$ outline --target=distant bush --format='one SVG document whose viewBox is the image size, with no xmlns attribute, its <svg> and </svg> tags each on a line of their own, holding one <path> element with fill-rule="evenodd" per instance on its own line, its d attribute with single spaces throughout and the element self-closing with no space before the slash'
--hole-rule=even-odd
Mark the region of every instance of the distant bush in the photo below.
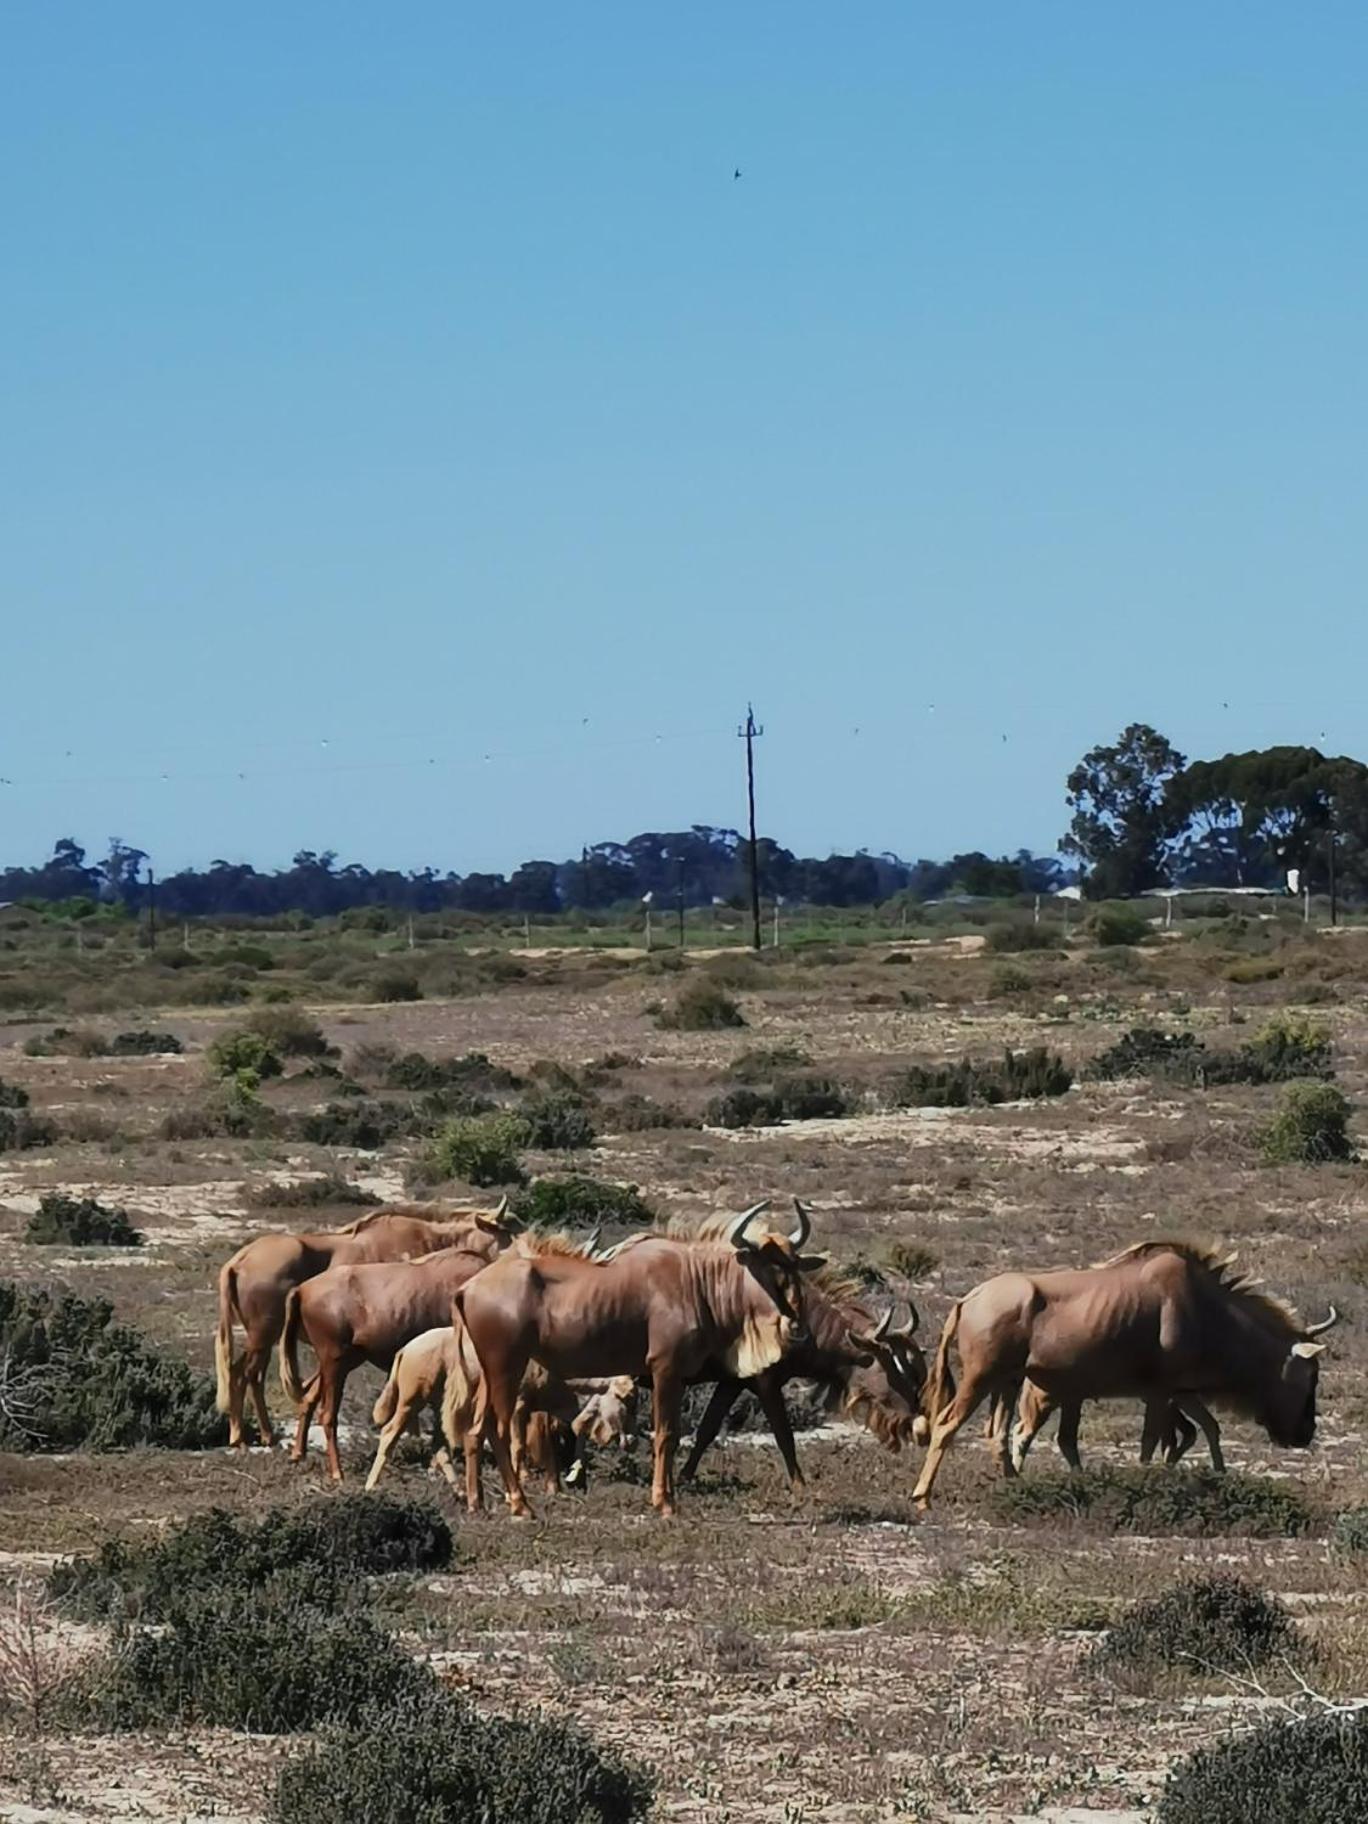
<svg viewBox="0 0 1368 1824">
<path fill-rule="evenodd" d="M 1123 905 L 1104 905 L 1097 910 L 1091 921 L 1091 930 L 1097 944 L 1102 947 L 1136 946 L 1151 935 L 1152 928 L 1147 918 Z"/>
<path fill-rule="evenodd" d="M 532 1227 L 544 1229 L 575 1228 L 614 1224 L 633 1229 L 651 1228 L 656 1224 L 656 1212 L 640 1195 L 636 1187 L 575 1175 L 540 1178 L 513 1195 L 511 1207 L 515 1215 Z"/>
<path fill-rule="evenodd" d="M 47 1245 L 62 1243 L 78 1246 L 138 1247 L 143 1245 L 144 1235 L 131 1223 L 124 1209 L 106 1207 L 92 1197 L 75 1198 L 59 1193 L 48 1193 L 41 1196 L 38 1210 L 30 1217 L 24 1238 L 31 1243 Z"/>
<path fill-rule="evenodd" d="M 0 1152 L 29 1150 L 54 1144 L 59 1136 L 54 1122 L 48 1118 L 35 1115 L 25 1106 L 6 1106 L 0 1102 Z M 24 1095 L 23 1091 L 14 1091 L 19 1095 Z"/>
<path fill-rule="evenodd" d="M 1329 1078 L 1334 1072 L 1330 1038 L 1326 1027 L 1302 1014 L 1282 1013 L 1269 1020 L 1254 1038 L 1234 1050 L 1208 1050 L 1192 1033 L 1168 1034 L 1149 1027 L 1134 1027 L 1090 1064 L 1086 1074 L 1094 1080 L 1111 1080 L 1146 1076 L 1188 1085 L 1261 1084 L 1308 1077 Z"/>
<path fill-rule="evenodd" d="M 111 1055 L 120 1056 L 149 1055 L 180 1055 L 184 1049 L 182 1042 L 172 1033 L 141 1029 L 134 1029 L 115 1035 L 109 1046 Z"/>
<path fill-rule="evenodd" d="M 699 1127 L 701 1123 L 699 1118 L 640 1094 L 628 1094 L 604 1110 L 604 1120 L 610 1129 L 621 1133 Z"/>
<path fill-rule="evenodd" d="M 206 1058 L 211 1074 L 222 1079 L 233 1078 L 244 1072 L 249 1073 L 259 1081 L 283 1074 L 283 1062 L 273 1043 L 258 1030 L 244 1030 L 224 1034 L 208 1047 Z"/>
<path fill-rule="evenodd" d="M 529 1145 L 544 1150 L 585 1150 L 594 1144 L 596 1134 L 589 1106 L 585 1098 L 574 1090 L 535 1090 L 526 1094 L 518 1104 L 517 1114 L 526 1127 Z"/>
<path fill-rule="evenodd" d="M 181 1361 L 154 1350 L 136 1329 L 112 1322 L 112 1307 L 103 1300 L 86 1300 L 69 1293 L 0 1280 L 0 1350 L 4 1398 L 0 1400 L 0 1448 L 19 1451 L 112 1450 L 146 1443 L 180 1449 L 209 1448 L 226 1440 L 226 1420 L 216 1411 L 214 1383 Z"/>
<path fill-rule="evenodd" d="M 414 1002 L 423 999 L 423 992 L 417 977 L 412 971 L 390 970 L 377 975 L 373 984 L 374 999 L 382 1003 L 397 1003 Z"/>
<path fill-rule="evenodd" d="M 996 953 L 1015 953 L 1058 948 L 1059 934 L 1049 926 L 1035 923 L 1026 918 L 990 924 L 985 934 L 987 950 Z"/>
<path fill-rule="evenodd" d="M 1351 1108 L 1343 1094 L 1331 1084 L 1316 1082 L 1293 1082 L 1285 1089 L 1278 1112 L 1259 1136 L 1263 1159 L 1272 1164 L 1323 1163 L 1352 1160 L 1354 1154 L 1348 1127 Z"/>
<path fill-rule="evenodd" d="M 794 1077 L 777 1080 L 767 1091 L 740 1085 L 711 1100 L 705 1109 L 704 1120 L 707 1125 L 734 1129 L 751 1126 L 770 1125 L 787 1120 L 838 1119 L 851 1113 L 852 1097 L 842 1086 L 830 1079 L 818 1077 Z"/>
<path fill-rule="evenodd" d="M 249 1070 L 236 1073 L 199 1098 L 168 1110 L 159 1126 L 161 1137 L 170 1140 L 190 1140 L 214 1138 L 263 1138 L 275 1133 L 279 1126 L 278 1116 L 257 1095 L 255 1072 Z"/>
<path fill-rule="evenodd" d="M 1030 991 L 1035 985 L 1035 979 L 1028 970 L 1012 964 L 1004 964 L 995 968 L 990 975 L 988 987 L 988 999 L 999 999 Z"/>
<path fill-rule="evenodd" d="M 1332 1534 L 1334 1543 L 1343 1550 L 1354 1552 L 1368 1551 L 1368 1508 L 1362 1507 L 1343 1511 L 1336 1517 Z"/>
<path fill-rule="evenodd" d="M 809 1055 L 797 1046 L 782 1044 L 774 1046 L 749 1049 L 738 1056 L 728 1067 L 727 1075 L 739 1083 L 754 1085 L 769 1083 L 777 1076 L 791 1073 L 809 1066 L 812 1061 Z"/>
<path fill-rule="evenodd" d="M 1000 1062 L 981 1064 L 965 1059 L 944 1066 L 914 1066 L 899 1075 L 890 1086 L 890 1099 L 895 1107 L 962 1107 L 1064 1095 L 1072 1085 L 1073 1077 L 1060 1056 L 1042 1047 L 1033 1047 L 1020 1053 L 1006 1049 Z"/>
<path fill-rule="evenodd" d="M 1254 985 L 1279 979 L 1284 974 L 1284 965 L 1271 959 L 1251 958 L 1236 961 L 1228 965 L 1223 971 L 1224 980 L 1235 985 Z"/>
<path fill-rule="evenodd" d="M 1255 1476 L 1195 1469 L 1179 1475 L 1159 1475 L 1140 1469 L 1097 1469 L 1069 1475 L 1025 1477 L 995 1485 L 993 1505 L 999 1516 L 1010 1523 L 1054 1522 L 1064 1517 L 1087 1518 L 1107 1531 L 1159 1535 L 1278 1537 L 1300 1536 L 1316 1529 L 1317 1516 L 1293 1487 Z"/>
<path fill-rule="evenodd" d="M 69 1028 L 59 1025 L 45 1035 L 33 1037 L 25 1041 L 23 1048 L 25 1055 L 38 1057 L 61 1056 L 92 1058 L 106 1055 L 111 1048 L 103 1035 L 90 1028 Z"/>
<path fill-rule="evenodd" d="M 286 1183 L 266 1182 L 249 1186 L 243 1199 L 249 1207 L 257 1209 L 331 1207 L 340 1206 L 376 1206 L 382 1201 L 377 1195 L 337 1174 L 329 1174 Z"/>
<path fill-rule="evenodd" d="M 24 1110 L 30 1106 L 30 1097 L 27 1091 L 20 1086 L 7 1083 L 0 1078 L 0 1110 Z"/>
<path fill-rule="evenodd" d="M 448 1122 L 431 1141 L 424 1162 L 434 1179 L 458 1178 L 476 1186 L 487 1187 L 522 1184 L 527 1179 L 518 1154 L 529 1142 L 529 1129 L 519 1117 L 505 1114 L 492 1114 L 475 1117 L 459 1117 Z"/>
<path fill-rule="evenodd" d="M 888 1268 L 893 1272 L 913 1281 L 927 1278 L 940 1263 L 939 1256 L 931 1249 L 919 1243 L 898 1240 L 890 1243 L 885 1252 L 885 1258 Z"/>
<path fill-rule="evenodd" d="M 323 1110 L 303 1113 L 296 1120 L 296 1131 L 301 1139 L 312 1144 L 373 1151 L 414 1130 L 416 1124 L 413 1111 L 398 1104 L 356 1099 L 350 1101 L 329 1103 Z"/>
<path fill-rule="evenodd" d="M 1285 1607 L 1236 1576 L 1220 1575 L 1179 1585 L 1155 1599 L 1135 1604 L 1109 1631 L 1090 1656 L 1094 1665 L 1142 1669 L 1177 1668 L 1198 1671 L 1242 1670 L 1294 1652 L 1299 1637 Z"/>
<path fill-rule="evenodd" d="M 1311 1078 L 1328 1078 L 1335 1075 L 1330 1031 L 1324 1024 L 1303 1014 L 1283 1010 L 1272 1016 L 1244 1049 L 1262 1067 L 1263 1081 L 1272 1082 Z"/>
<path fill-rule="evenodd" d="M 448 1524 L 434 1505 L 371 1494 L 345 1494 L 312 1500 L 294 1509 L 272 1508 L 257 1521 L 217 1508 L 194 1516 L 155 1538 L 109 1538 L 93 1556 L 61 1561 L 49 1575 L 48 1589 L 67 1614 L 81 1620 L 133 1619 L 156 1622 L 175 1614 L 192 1596 L 236 1589 L 245 1600 L 253 1589 L 273 1577 L 317 1569 L 345 1580 L 396 1572 L 443 1569 L 451 1562 L 454 1541 Z"/>
<path fill-rule="evenodd" d="M 1158 1077 L 1190 1082 L 1194 1080 L 1206 1050 L 1192 1033 L 1169 1034 L 1150 1027 L 1133 1027 L 1115 1043 L 1093 1059 L 1084 1072 L 1088 1079 L 1096 1081 L 1124 1080 L 1143 1077 Z"/>
<path fill-rule="evenodd" d="M 247 1030 L 259 1036 L 279 1057 L 329 1058 L 337 1056 L 337 1048 L 329 1043 L 317 1022 L 298 1009 L 288 1006 L 272 1006 L 255 1011 L 246 1022 Z"/>
<path fill-rule="evenodd" d="M 1269 1721 L 1247 1734 L 1200 1749 L 1172 1768 L 1158 1805 L 1157 1824 L 1315 1824 L 1344 1824 L 1368 1816 L 1368 1711 L 1351 1714 L 1326 1714 L 1295 1722 Z"/>
<path fill-rule="evenodd" d="M 730 994 L 717 982 L 703 976 L 688 982 L 681 988 L 672 1005 L 662 1010 L 656 1019 L 662 1029 L 686 1031 L 718 1030 L 743 1027 L 746 1023 L 740 1007 Z"/>
<path fill-rule="evenodd" d="M 598 1748 L 573 1725 L 531 1718 L 488 1718 L 432 1683 L 402 1709 L 377 1709 L 325 1734 L 323 1741 L 284 1766 L 279 1775 L 269 1824 L 317 1824 L 320 1819 L 365 1820 L 367 1824 L 530 1824 L 632 1824 L 646 1815 L 653 1795 L 652 1781 L 641 1771 Z"/>
<path fill-rule="evenodd" d="M 492 1090 L 518 1087 L 520 1080 L 514 1073 L 493 1064 L 484 1053 L 472 1052 L 456 1058 L 435 1059 L 415 1050 L 391 1058 L 384 1064 L 384 1080 L 390 1088 L 417 1092 L 450 1089 L 486 1094 Z"/>
</svg>

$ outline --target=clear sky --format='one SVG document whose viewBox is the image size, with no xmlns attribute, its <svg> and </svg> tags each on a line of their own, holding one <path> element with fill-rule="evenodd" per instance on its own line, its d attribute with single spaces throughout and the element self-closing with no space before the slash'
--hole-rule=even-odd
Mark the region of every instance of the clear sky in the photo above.
<svg viewBox="0 0 1368 1824">
<path fill-rule="evenodd" d="M 143 845 L 162 869 L 221 856 L 275 866 L 306 845 L 375 864 L 494 868 L 638 831 L 744 817 L 738 717 L 756 699 L 763 827 L 798 850 L 1051 847 L 1064 824 L 1063 775 L 1085 749 L 1134 718 L 1153 721 L 1191 755 L 1290 740 L 1366 755 L 1368 13 L 1358 4 L 1215 0 L 887 3 L 368 5 L 11 0 L 0 13 L 0 777 L 0 861 L 36 860 L 59 834 Z"/>
</svg>

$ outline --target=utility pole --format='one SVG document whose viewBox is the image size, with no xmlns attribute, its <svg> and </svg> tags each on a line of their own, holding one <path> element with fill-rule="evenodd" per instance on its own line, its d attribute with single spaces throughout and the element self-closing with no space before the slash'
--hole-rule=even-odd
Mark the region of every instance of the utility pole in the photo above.
<svg viewBox="0 0 1368 1824">
<path fill-rule="evenodd" d="M 678 923 L 678 945 L 681 956 L 685 949 L 685 909 L 684 868 L 682 860 L 678 865 L 676 890 Z"/>
<path fill-rule="evenodd" d="M 1337 874 L 1336 869 L 1337 830 L 1334 823 L 1332 809 L 1332 819 L 1330 825 L 1328 839 L 1328 883 L 1330 906 L 1330 923 L 1332 927 L 1337 926 L 1338 920 Z"/>
<path fill-rule="evenodd" d="M 746 751 L 749 829 L 749 873 L 752 919 L 752 948 L 758 952 L 761 948 L 760 900 L 755 805 L 754 764 L 754 740 L 764 735 L 764 728 L 756 725 L 752 706 L 748 704 L 746 722 L 738 731 L 738 736 L 746 741 Z"/>
<path fill-rule="evenodd" d="M 148 872 L 147 901 L 148 917 L 148 948 L 154 951 L 156 947 L 155 890 L 155 875 L 149 863 Z"/>
</svg>

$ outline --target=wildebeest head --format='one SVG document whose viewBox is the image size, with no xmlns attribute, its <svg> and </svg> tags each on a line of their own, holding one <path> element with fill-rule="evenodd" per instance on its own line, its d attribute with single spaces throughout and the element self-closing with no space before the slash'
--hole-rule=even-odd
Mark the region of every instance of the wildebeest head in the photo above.
<svg viewBox="0 0 1368 1824">
<path fill-rule="evenodd" d="M 505 1194 L 494 1212 L 475 1214 L 475 1226 L 505 1246 L 526 1227 L 523 1221 L 510 1211 L 508 1198 Z"/>
<path fill-rule="evenodd" d="M 1338 1312 L 1331 1305 L 1329 1316 L 1316 1325 L 1308 1326 L 1301 1337 L 1290 1345 L 1275 1384 L 1270 1388 L 1264 1409 L 1257 1415 L 1274 1442 L 1282 1447 L 1307 1448 L 1313 1442 L 1316 1423 L 1316 1399 L 1320 1356 L 1326 1345 L 1314 1339 L 1329 1329 L 1338 1319 Z"/>
<path fill-rule="evenodd" d="M 752 1241 L 747 1234 L 755 1219 L 769 1207 L 767 1200 L 750 1207 L 729 1226 L 725 1237 L 736 1251 L 738 1261 L 763 1289 L 789 1327 L 789 1339 L 795 1343 L 805 1338 L 803 1275 L 826 1265 L 824 1256 L 804 1256 L 799 1251 L 811 1234 L 811 1220 L 800 1200 L 794 1199 L 798 1223 L 790 1233 L 783 1236 L 770 1232 Z"/>
<path fill-rule="evenodd" d="M 892 1306 L 871 1330 L 851 1332 L 852 1338 L 867 1354 L 869 1365 L 856 1372 L 851 1381 L 852 1406 L 881 1440 L 895 1449 L 904 1441 L 915 1438 L 927 1377 L 925 1354 L 912 1339 L 920 1318 L 909 1300 L 908 1318 L 902 1325 L 894 1327 Z"/>
</svg>

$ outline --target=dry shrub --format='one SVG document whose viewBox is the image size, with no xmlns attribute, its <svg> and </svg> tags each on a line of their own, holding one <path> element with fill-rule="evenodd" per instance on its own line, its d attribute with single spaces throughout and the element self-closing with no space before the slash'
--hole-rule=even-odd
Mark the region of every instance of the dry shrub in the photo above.
<svg viewBox="0 0 1368 1824">
<path fill-rule="evenodd" d="M 1148 1469 L 1099 1468 L 1062 1476 L 1024 1477 L 995 1485 L 991 1502 L 999 1517 L 1010 1523 L 1056 1523 L 1065 1518 L 1084 1521 L 1105 1531 L 1158 1535 L 1272 1537 L 1296 1537 L 1319 1530 L 1321 1518 L 1293 1486 L 1246 1474 L 1193 1469 L 1179 1474 L 1160 1474 Z"/>
<path fill-rule="evenodd" d="M 1236 1576 L 1220 1575 L 1177 1585 L 1159 1597 L 1134 1605 L 1095 1648 L 1090 1658 L 1095 1666 L 1143 1671 L 1174 1669 L 1205 1671 L 1243 1670 L 1263 1664 L 1276 1656 L 1294 1656 L 1299 1644 L 1296 1630 L 1285 1607 Z"/>
<path fill-rule="evenodd" d="M 672 1005 L 661 1010 L 657 1017 L 657 1024 L 664 1030 L 695 1031 L 722 1030 L 743 1027 L 746 1023 L 738 1003 L 718 982 L 701 977 L 687 983 L 681 988 Z"/>
</svg>

